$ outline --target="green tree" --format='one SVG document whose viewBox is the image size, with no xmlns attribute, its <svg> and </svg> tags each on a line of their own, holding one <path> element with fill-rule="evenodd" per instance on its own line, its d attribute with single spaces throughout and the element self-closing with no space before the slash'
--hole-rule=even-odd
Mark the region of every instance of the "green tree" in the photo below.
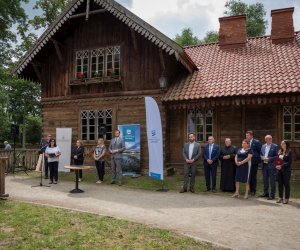
<svg viewBox="0 0 300 250">
<path fill-rule="evenodd" d="M 233 16 L 237 15 L 246 14 L 246 25 L 247 33 L 248 37 L 261 36 L 265 34 L 266 29 L 268 25 L 268 23 L 265 18 L 266 14 L 266 11 L 263 4 L 261 3 L 250 4 L 248 5 L 245 3 L 239 0 L 230 0 L 226 2 L 225 7 L 228 9 L 223 13 L 227 16 Z"/>
<path fill-rule="evenodd" d="M 214 43 L 219 41 L 219 32 L 215 31 L 209 31 L 205 34 L 207 35 L 202 39 L 204 40 L 201 40 L 201 44 Z"/>
<path fill-rule="evenodd" d="M 14 123 L 20 126 L 21 130 L 22 136 L 23 147 L 25 147 L 26 139 L 26 126 L 28 117 L 34 116 L 35 117 L 40 117 L 40 85 L 36 83 L 26 80 L 11 76 L 11 72 L 10 69 L 3 70 L 3 71 L 2 77 L 0 81 L 0 86 L 2 86 L 3 92 L 6 98 L 6 99 L 3 105 L 4 113 L 5 116 L 10 123 Z M 3 128 L 4 135 L 7 130 Z"/>
<path fill-rule="evenodd" d="M 200 40 L 195 36 L 194 36 L 192 31 L 191 28 L 187 28 L 183 29 L 180 35 L 178 34 L 177 33 L 174 39 L 175 42 L 182 46 L 186 46 L 198 44 L 200 43 Z"/>
<path fill-rule="evenodd" d="M 30 24 L 37 29 L 47 27 L 53 22 L 55 21 L 58 16 L 70 1 L 71 0 L 37 0 L 34 9 L 40 9 L 43 11 L 42 15 L 36 16 L 31 20 L 30 19 Z"/>
<path fill-rule="evenodd" d="M 16 33 L 13 28 L 21 27 L 26 23 L 27 17 L 24 10 L 21 6 L 21 3 L 27 3 L 29 0 L 1 0 L 0 3 L 0 67 L 4 67 L 11 62 L 12 54 L 13 54 L 12 43 L 16 43 Z"/>
<path fill-rule="evenodd" d="M 33 145 L 35 144 L 39 144 L 41 139 L 42 133 L 42 118 L 39 116 L 35 116 L 30 114 L 29 116 L 28 114 L 26 121 L 26 125 L 25 123 L 27 133 L 26 142 L 27 142 Z"/>
</svg>

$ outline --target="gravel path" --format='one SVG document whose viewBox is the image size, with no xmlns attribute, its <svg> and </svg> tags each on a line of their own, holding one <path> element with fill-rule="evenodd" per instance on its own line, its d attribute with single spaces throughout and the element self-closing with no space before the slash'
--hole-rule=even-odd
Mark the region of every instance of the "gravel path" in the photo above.
<svg viewBox="0 0 300 250">
<path fill-rule="evenodd" d="M 15 176 L 6 176 L 6 191 L 9 195 L 10 199 L 66 208 L 120 218 L 174 231 L 199 239 L 234 249 L 300 249 L 300 204 L 294 201 L 287 205 L 277 204 L 273 201 L 254 198 L 247 200 L 232 198 L 216 194 L 196 194 L 188 193 L 180 194 L 176 192 L 160 192 L 130 189 L 113 185 L 94 184 L 80 183 L 80 187 L 85 193 L 73 194 L 68 192 L 75 187 L 73 182 L 61 182 L 50 187 L 30 187 L 40 183 L 37 179 Z"/>
</svg>

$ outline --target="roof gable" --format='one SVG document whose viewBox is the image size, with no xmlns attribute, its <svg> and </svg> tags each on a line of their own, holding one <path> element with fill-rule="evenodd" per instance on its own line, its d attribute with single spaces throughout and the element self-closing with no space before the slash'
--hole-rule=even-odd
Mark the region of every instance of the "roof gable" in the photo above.
<svg viewBox="0 0 300 250">
<path fill-rule="evenodd" d="M 156 45 L 156 46 L 170 55 L 174 55 L 179 62 L 190 72 L 193 72 L 196 68 L 196 66 L 181 46 L 144 21 L 121 5 L 113 0 L 90 0 L 97 4 L 106 11 L 110 13 L 136 32 Z M 58 17 L 39 38 L 34 45 L 20 60 L 14 70 L 14 74 L 21 74 L 22 72 L 41 50 L 70 18 L 74 15 L 79 6 L 81 6 L 87 0 L 73 0 Z"/>
</svg>

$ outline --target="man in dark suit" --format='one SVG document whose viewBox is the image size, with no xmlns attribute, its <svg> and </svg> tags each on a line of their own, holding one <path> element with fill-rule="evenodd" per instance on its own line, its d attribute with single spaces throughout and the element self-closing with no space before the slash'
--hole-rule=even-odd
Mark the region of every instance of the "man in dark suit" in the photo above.
<svg viewBox="0 0 300 250">
<path fill-rule="evenodd" d="M 266 135 L 265 138 L 266 143 L 262 146 L 261 151 L 261 158 L 263 162 L 262 172 L 263 174 L 263 179 L 264 189 L 263 194 L 260 195 L 260 197 L 268 197 L 268 200 L 272 200 L 275 199 L 275 179 L 276 169 L 273 163 L 274 159 L 277 157 L 278 151 L 278 147 L 276 144 L 272 143 L 272 136 L 270 135 Z M 269 192 L 269 181 L 271 188 L 271 192 Z"/>
<path fill-rule="evenodd" d="M 189 135 L 189 142 L 184 145 L 183 150 L 183 156 L 185 160 L 184 169 L 184 185 L 180 192 L 181 193 L 187 192 L 188 183 L 189 181 L 189 176 L 191 173 L 189 188 L 190 186 L 190 190 L 193 194 L 195 191 L 194 186 L 197 167 L 197 161 L 199 158 L 201 154 L 201 148 L 200 143 L 195 142 L 195 134 L 191 133 Z"/>
<path fill-rule="evenodd" d="M 220 153 L 220 149 L 219 145 L 215 144 L 214 143 L 214 138 L 213 136 L 209 136 L 208 140 L 208 144 L 205 146 L 204 151 L 204 156 L 203 154 L 204 160 L 204 167 L 207 191 L 210 191 L 212 188 L 212 192 L 216 192 L 216 180 L 218 161 Z M 212 187 L 211 184 L 211 180 L 212 182 Z"/>
<path fill-rule="evenodd" d="M 250 194 L 254 195 L 256 194 L 257 180 L 257 175 L 258 165 L 260 164 L 261 160 L 260 155 L 262 144 L 259 140 L 253 138 L 253 131 L 247 131 L 246 134 L 246 138 L 249 143 L 250 147 L 253 152 L 253 155 L 251 161 L 251 166 L 249 180 L 250 190 Z"/>
<path fill-rule="evenodd" d="M 122 167 L 121 163 L 122 159 L 122 153 L 125 149 L 125 143 L 120 136 L 120 132 L 117 128 L 114 133 L 115 137 L 112 139 L 111 139 L 109 147 L 109 151 L 111 155 L 111 167 L 112 173 L 111 180 L 111 184 L 115 184 L 116 173 L 118 175 L 119 179 L 119 186 L 122 185 L 122 176 L 123 178 L 122 171 Z"/>
</svg>

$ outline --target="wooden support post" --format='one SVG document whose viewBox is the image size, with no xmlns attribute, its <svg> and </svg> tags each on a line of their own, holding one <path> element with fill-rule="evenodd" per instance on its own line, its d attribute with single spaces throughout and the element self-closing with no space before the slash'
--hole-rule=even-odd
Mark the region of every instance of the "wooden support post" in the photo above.
<svg viewBox="0 0 300 250">
<path fill-rule="evenodd" d="M 56 40 L 52 39 L 50 40 L 53 42 L 57 56 L 58 56 L 60 63 L 64 62 L 63 61 L 63 57 L 60 49 L 59 44 Z"/>
<path fill-rule="evenodd" d="M 90 0 L 87 0 L 86 13 L 86 19 L 85 17 L 86 21 L 88 21 L 89 17 L 90 4 Z"/>
<path fill-rule="evenodd" d="M 32 63 L 33 66 L 39 81 L 42 83 L 43 81 L 42 80 L 43 78 L 39 68 L 37 64 L 36 63 Z"/>
<path fill-rule="evenodd" d="M 89 12 L 89 16 L 97 14 L 106 12 L 106 10 L 104 9 L 98 9 L 100 10 L 90 11 Z M 83 13 L 77 14 L 76 14 L 69 17 L 69 19 L 72 19 L 82 17 L 86 17 L 86 12 Z"/>
<path fill-rule="evenodd" d="M 160 63 L 163 71 L 165 71 L 166 65 L 165 67 L 165 62 L 162 50 L 160 48 L 159 53 Z"/>
<path fill-rule="evenodd" d="M 135 31 L 132 29 L 131 30 L 131 37 L 133 45 L 134 51 L 137 52 L 138 52 L 138 48 L 137 44 L 136 35 Z"/>
<path fill-rule="evenodd" d="M 5 171 L 8 159 L 8 157 L 0 157 L 0 198 L 3 198 L 8 197 L 8 194 L 5 194 Z"/>
</svg>

